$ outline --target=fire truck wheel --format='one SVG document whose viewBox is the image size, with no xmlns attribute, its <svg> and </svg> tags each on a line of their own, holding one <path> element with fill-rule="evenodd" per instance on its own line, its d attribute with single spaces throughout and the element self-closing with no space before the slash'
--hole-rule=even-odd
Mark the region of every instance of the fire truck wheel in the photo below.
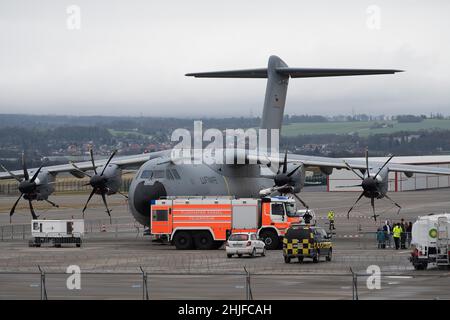
<svg viewBox="0 0 450 320">
<path fill-rule="evenodd" d="M 214 241 L 213 249 L 217 249 L 216 250 L 221 248 L 223 246 L 224 242 L 222 241 Z"/>
<path fill-rule="evenodd" d="M 272 230 L 263 230 L 260 234 L 260 238 L 264 241 L 266 248 L 266 249 L 271 250 L 277 249 L 279 245 L 279 238 L 277 234 Z"/>
<path fill-rule="evenodd" d="M 181 250 L 185 250 L 192 249 L 193 247 L 193 240 L 191 235 L 189 232 L 181 231 L 180 231 L 175 234 L 173 241 L 176 248 Z"/>
<path fill-rule="evenodd" d="M 214 240 L 209 231 L 200 231 L 194 235 L 194 242 L 196 249 L 205 250 L 209 250 L 213 249 L 214 245 Z"/>
</svg>

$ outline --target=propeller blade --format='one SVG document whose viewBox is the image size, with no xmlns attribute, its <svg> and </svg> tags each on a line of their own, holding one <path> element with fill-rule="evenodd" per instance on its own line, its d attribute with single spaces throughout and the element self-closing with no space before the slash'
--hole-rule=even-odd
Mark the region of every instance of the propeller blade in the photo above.
<svg viewBox="0 0 450 320">
<path fill-rule="evenodd" d="M 38 218 L 36 214 L 35 213 L 32 203 L 32 200 L 29 199 L 28 202 L 29 202 L 29 206 L 31 214 L 33 218 L 33 219 L 37 219 Z"/>
<path fill-rule="evenodd" d="M 90 150 L 89 148 L 91 162 L 93 166 L 94 173 L 97 175 L 97 172 L 94 159 L 93 155 L 93 151 L 91 147 Z"/>
<path fill-rule="evenodd" d="M 375 180 L 378 175 L 382 170 L 390 161 L 394 156 L 395 155 L 390 155 L 389 159 L 385 162 L 373 178 L 373 180 L 374 178 Z"/>
<path fill-rule="evenodd" d="M 101 193 L 101 196 L 106 209 L 106 211 L 110 218 L 111 220 L 111 216 L 110 211 L 107 204 L 105 193 Z"/>
<path fill-rule="evenodd" d="M 44 165 L 44 163 L 42 163 L 38 169 L 34 174 L 30 181 L 30 182 L 34 182 L 36 179 L 41 170 Z"/>
<path fill-rule="evenodd" d="M 293 175 L 301 166 L 300 165 L 298 166 L 291 171 L 287 176 L 289 177 Z"/>
<path fill-rule="evenodd" d="M 102 171 L 100 175 L 102 176 L 103 175 L 105 170 L 114 156 L 116 154 L 117 150 L 114 150 L 110 156 L 107 162 L 104 166 Z"/>
<path fill-rule="evenodd" d="M 90 175 L 84 171 L 81 170 L 76 164 L 71 161 L 70 160 L 70 164 L 76 169 L 76 171 L 88 177 L 91 177 L 91 175 Z"/>
<path fill-rule="evenodd" d="M 47 199 L 45 199 L 46 202 L 50 204 L 54 207 L 59 208 L 59 207 L 60 206 L 55 203 Z"/>
<path fill-rule="evenodd" d="M 400 209 L 403 208 L 391 198 L 386 194 L 383 196 L 385 197 L 389 200 L 396 206 Z"/>
<path fill-rule="evenodd" d="M 6 172 L 11 175 L 11 177 L 18 181 L 19 182 L 21 182 L 21 179 L 17 176 L 7 169 L 2 165 L 0 163 L 0 167 Z"/>
<path fill-rule="evenodd" d="M 352 211 L 354 207 L 360 200 L 364 195 L 364 191 L 363 191 L 353 205 L 349 210 L 347 214 L 347 218 L 349 219 L 349 215 L 351 211 Z"/>
<path fill-rule="evenodd" d="M 127 199 L 129 198 L 127 195 L 119 191 L 116 192 L 121 195 Z"/>
<path fill-rule="evenodd" d="M 25 180 L 29 180 L 29 176 L 28 171 L 26 166 L 25 157 L 25 153 L 22 153 L 22 164 L 24 176 Z"/>
<path fill-rule="evenodd" d="M 287 171 L 287 150 L 286 148 L 284 159 L 283 166 L 283 171 L 281 171 L 285 174 Z"/>
<path fill-rule="evenodd" d="M 364 180 L 364 177 L 353 168 L 344 160 L 343 161 L 347 168 L 353 172 L 362 180 Z"/>
<path fill-rule="evenodd" d="M 293 193 L 294 197 L 300 202 L 301 202 L 303 206 L 307 209 L 309 209 L 309 207 L 297 194 Z"/>
<path fill-rule="evenodd" d="M 94 189 L 96 188 L 93 188 L 84 207 L 82 211 L 83 215 L 83 219 L 84 217 L 84 213 L 93 195 L 94 195 L 96 190 Z"/>
<path fill-rule="evenodd" d="M 17 199 L 10 211 L 10 219 L 11 217 L 14 213 L 17 205 L 21 198 L 22 198 L 23 194 L 21 194 Z"/>
<path fill-rule="evenodd" d="M 368 158 L 369 158 L 368 148 L 366 148 L 365 153 L 366 166 L 367 174 L 368 178 L 370 175 L 369 166 L 369 162 Z"/>
<path fill-rule="evenodd" d="M 339 186 L 334 187 L 336 188 L 342 188 L 357 187 L 362 187 L 362 184 L 356 184 L 358 185 L 353 185 L 343 186 L 345 185 Z"/>
<path fill-rule="evenodd" d="M 373 215 L 374 221 L 377 221 L 377 216 L 375 212 L 375 210 L 374 197 L 371 197 L 371 206 L 373 211 Z"/>
</svg>

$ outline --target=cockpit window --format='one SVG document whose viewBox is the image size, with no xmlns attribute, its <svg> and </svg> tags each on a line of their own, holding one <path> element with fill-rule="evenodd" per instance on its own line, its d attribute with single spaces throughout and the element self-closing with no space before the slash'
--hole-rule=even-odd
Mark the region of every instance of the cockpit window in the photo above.
<svg viewBox="0 0 450 320">
<path fill-rule="evenodd" d="M 170 170 L 168 169 L 166 169 L 166 178 L 170 180 L 174 180 L 174 178 Z"/>
<path fill-rule="evenodd" d="M 153 178 L 156 179 L 160 179 L 165 178 L 165 171 L 163 170 L 157 170 L 153 171 Z"/>
<path fill-rule="evenodd" d="M 181 178 L 177 170 L 175 169 L 173 169 L 171 170 L 173 175 L 175 178 L 175 179 L 180 180 Z"/>
<path fill-rule="evenodd" d="M 140 176 L 141 179 L 150 179 L 152 175 L 152 171 L 150 170 L 143 170 Z"/>
<path fill-rule="evenodd" d="M 295 205 L 294 203 L 285 203 L 286 212 L 288 217 L 296 217 L 297 215 Z"/>
<path fill-rule="evenodd" d="M 140 178 L 145 179 L 161 179 L 166 177 L 166 174 L 164 170 L 143 170 L 140 176 Z"/>
</svg>

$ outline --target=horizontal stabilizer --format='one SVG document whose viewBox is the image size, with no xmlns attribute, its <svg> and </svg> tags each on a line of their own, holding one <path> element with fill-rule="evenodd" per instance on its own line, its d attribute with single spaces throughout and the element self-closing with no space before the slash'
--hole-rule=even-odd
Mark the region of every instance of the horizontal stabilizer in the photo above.
<svg viewBox="0 0 450 320">
<path fill-rule="evenodd" d="M 267 78 L 267 68 L 259 68 L 257 69 L 249 69 L 239 70 L 223 71 L 211 72 L 193 73 L 189 73 L 185 76 L 191 76 L 199 78 L 201 77 L 210 78 Z"/>
<path fill-rule="evenodd" d="M 393 74 L 397 72 L 403 72 L 402 70 L 388 69 L 340 69 L 318 68 L 299 68 L 281 67 L 276 69 L 276 72 L 283 75 L 288 75 L 293 78 L 319 77 L 347 76 L 367 75 L 388 74 Z"/>
<path fill-rule="evenodd" d="M 382 74 L 393 74 L 397 72 L 402 72 L 402 70 L 388 69 L 346 69 L 312 68 L 301 68 L 279 67 L 274 70 L 279 74 L 289 76 L 292 78 L 324 77 L 343 76 L 373 75 Z M 259 68 L 257 69 L 231 70 L 229 71 L 204 72 L 200 73 L 189 73 L 185 75 L 200 78 L 267 78 L 267 68 Z"/>
</svg>

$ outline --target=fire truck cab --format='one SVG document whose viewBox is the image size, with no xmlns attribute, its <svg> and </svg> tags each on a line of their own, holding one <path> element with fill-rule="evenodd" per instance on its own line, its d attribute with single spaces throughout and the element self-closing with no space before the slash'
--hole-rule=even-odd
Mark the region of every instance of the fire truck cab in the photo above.
<svg viewBox="0 0 450 320">
<path fill-rule="evenodd" d="M 167 237 L 172 244 L 178 249 L 218 249 L 228 238 L 234 232 L 255 232 L 265 243 L 267 249 L 275 249 L 279 247 L 286 230 L 294 223 L 299 223 L 299 218 L 296 214 L 296 208 L 295 199 L 288 197 L 265 197 L 260 199 L 246 198 L 235 199 L 224 197 L 210 198 L 206 197 L 198 198 L 171 198 L 152 201 L 151 210 L 151 234 L 162 237 Z"/>
</svg>

